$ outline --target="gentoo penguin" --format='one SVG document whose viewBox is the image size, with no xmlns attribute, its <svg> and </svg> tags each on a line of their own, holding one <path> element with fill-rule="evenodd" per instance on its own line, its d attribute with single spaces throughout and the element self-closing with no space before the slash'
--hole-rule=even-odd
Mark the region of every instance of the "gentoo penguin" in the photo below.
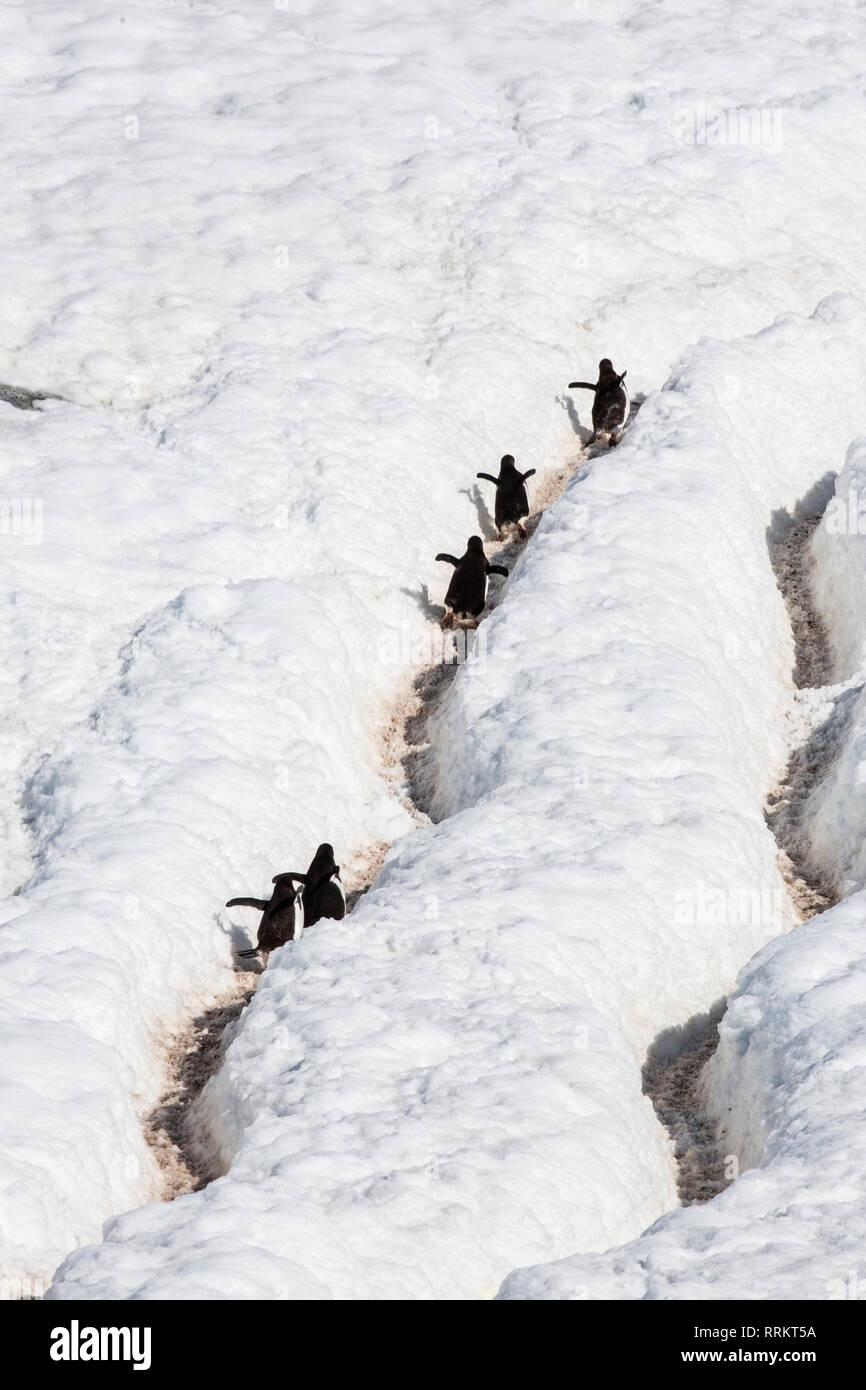
<svg viewBox="0 0 866 1390">
<path fill-rule="evenodd" d="M 447 553 L 437 553 L 436 560 L 452 564 L 455 568 L 445 598 L 445 613 L 441 624 L 443 628 L 454 626 L 459 619 L 467 620 L 467 625 L 477 626 L 477 620 L 485 607 L 488 575 L 495 573 L 507 576 L 509 571 L 503 566 L 490 564 L 484 555 L 482 538 L 473 535 L 468 541 L 466 553 L 459 559 Z"/>
<path fill-rule="evenodd" d="M 599 362 L 599 378 L 596 383 L 580 382 L 569 382 L 569 389 L 580 388 L 592 390 L 595 394 L 592 410 L 592 419 L 594 431 L 593 439 L 607 435 L 610 446 L 618 441 L 627 419 L 629 411 L 629 396 L 624 384 L 626 373 L 616 374 L 610 359 L 605 358 Z"/>
<path fill-rule="evenodd" d="M 524 473 L 517 470 L 513 456 L 506 455 L 501 458 L 500 471 L 498 479 L 485 472 L 480 472 L 475 476 L 492 482 L 496 485 L 495 518 L 500 540 L 504 540 L 504 530 L 509 527 L 515 527 L 521 539 L 526 539 L 526 531 L 520 521 L 530 513 L 525 485 L 525 481 L 536 473 L 536 469 L 531 469 Z"/>
<path fill-rule="evenodd" d="M 303 889 L 302 901 L 304 925 L 307 929 L 322 918 L 343 919 L 346 913 L 345 893 L 340 878 L 340 870 L 334 859 L 333 847 L 327 842 L 319 846 L 305 874 L 295 873 L 280 874 L 274 877 L 275 893 L 279 891 L 282 882 L 286 892 L 290 891 L 292 880 L 301 882 Z"/>
<path fill-rule="evenodd" d="M 303 885 L 294 890 L 291 883 L 284 882 L 275 888 L 269 901 L 253 898 L 237 898 L 227 901 L 226 906 L 246 906 L 255 907 L 263 913 L 258 929 L 256 948 L 238 953 L 241 958 L 256 956 L 260 953 L 266 956 L 271 951 L 300 935 L 304 925 L 304 912 L 302 903 Z"/>
</svg>

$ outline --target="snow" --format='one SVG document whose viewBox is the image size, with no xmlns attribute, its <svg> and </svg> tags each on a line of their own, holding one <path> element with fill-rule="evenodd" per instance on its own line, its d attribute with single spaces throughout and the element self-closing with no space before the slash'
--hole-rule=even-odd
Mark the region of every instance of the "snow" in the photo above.
<svg viewBox="0 0 866 1390">
<path fill-rule="evenodd" d="M 99 1240 L 103 1221 L 128 1211 L 56 1284 L 57 1296 L 490 1296 L 516 1266 L 634 1238 L 676 1200 L 668 1144 L 639 1088 L 646 1045 L 663 1029 L 710 1008 L 740 965 L 788 922 L 786 907 L 757 921 L 695 922 L 705 892 L 780 888 L 761 799 L 784 758 L 791 650 L 786 618 L 766 562 L 764 527 L 837 466 L 857 429 L 863 310 L 841 297 L 806 322 L 816 302 L 861 290 L 866 248 L 852 235 L 863 155 L 857 46 L 863 19 L 847 5 L 7 5 L 3 16 L 6 272 L 0 379 L 61 398 L 28 413 L 2 404 L 4 498 L 39 502 L 40 539 L 3 533 L 1 1270 L 46 1279 L 70 1250 Z M 634 390 L 657 388 L 615 456 L 596 461 L 549 511 L 488 623 L 486 657 L 464 669 L 436 728 L 438 826 L 418 830 L 385 763 L 382 740 L 430 646 L 430 606 L 448 580 L 432 557 L 478 529 L 472 479 L 507 450 L 544 479 L 573 454 L 589 402 L 563 393 L 607 354 Z M 140 1124 L 165 1086 L 165 1053 L 194 1015 L 230 988 L 232 894 L 257 894 L 327 837 L 358 883 L 378 845 L 397 842 L 376 889 L 340 927 L 320 929 L 274 956 L 202 1110 L 228 1175 L 196 1196 L 153 1205 L 161 1180 Z M 755 117 L 748 135 L 717 141 L 714 116 L 737 108 Z"/>
<path fill-rule="evenodd" d="M 866 1103 L 866 956 L 863 949 L 864 894 L 859 893 L 764 949 L 744 970 L 722 1026 L 720 1048 L 711 1065 L 710 1089 L 719 1113 L 725 1111 L 730 1152 L 741 1159 L 743 1171 L 734 1184 L 710 1203 L 671 1211 L 636 1240 L 602 1254 L 586 1254 L 513 1272 L 498 1295 L 505 1299 L 744 1299 L 800 1300 L 863 1299 L 865 1290 L 863 1257 L 866 1249 L 863 1114 Z"/>
<path fill-rule="evenodd" d="M 812 858 L 846 895 L 866 886 L 866 855 L 863 848 L 866 829 L 863 789 L 866 778 L 866 705 L 862 691 L 866 664 L 866 633 L 863 616 L 866 593 L 866 534 L 860 498 L 866 487 L 866 442 L 858 440 L 851 444 L 813 544 L 816 601 L 828 631 L 834 663 L 834 684 L 824 690 L 823 721 L 813 742 L 827 768 L 805 806 L 805 821 Z"/>
<path fill-rule="evenodd" d="M 793 923 L 761 797 L 784 760 L 783 717 L 791 696 L 792 636 L 767 555 L 767 519 L 806 492 L 828 439 L 843 447 L 852 423 L 826 410 L 830 383 L 843 374 L 853 403 L 866 383 L 854 346 L 866 319 L 862 305 L 837 297 L 808 320 L 788 317 L 756 338 L 693 348 L 664 391 L 649 398 L 621 448 L 590 463 L 544 516 L 488 626 L 485 659 L 461 670 L 433 726 L 437 824 L 417 830 L 392 849 L 378 882 L 345 923 L 327 923 L 276 954 L 199 1108 L 227 1173 L 198 1195 L 141 1209 L 110 1224 L 105 1243 L 72 1255 L 56 1277 L 54 1297 L 244 1298 L 488 1298 L 521 1256 L 554 1257 L 578 1246 L 600 1250 L 635 1235 L 677 1200 L 669 1144 L 640 1088 L 640 1062 L 658 1034 L 708 1009 L 731 986 L 741 961 Z M 717 382 L 747 377 L 756 402 L 782 377 L 790 386 L 773 410 L 755 411 L 753 430 L 726 438 L 729 405 Z"/>
<path fill-rule="evenodd" d="M 813 695 L 815 726 L 806 748 L 823 773 L 801 811 L 811 864 L 833 884 L 843 901 L 765 948 L 743 969 L 720 1029 L 720 1045 L 706 1072 L 707 1101 L 742 1177 L 712 1203 L 671 1212 L 634 1241 L 600 1255 L 583 1255 L 514 1272 L 503 1284 L 502 1299 L 743 1299 L 862 1300 L 866 1295 L 866 1190 L 862 1117 L 866 1106 L 866 952 L 862 943 L 866 909 L 866 806 L 862 791 L 866 761 L 866 625 L 864 601 L 865 540 L 860 531 L 859 500 L 866 488 L 866 449 L 859 438 L 841 455 L 824 514 L 812 540 L 812 587 L 834 659 L 833 682 Z"/>
</svg>

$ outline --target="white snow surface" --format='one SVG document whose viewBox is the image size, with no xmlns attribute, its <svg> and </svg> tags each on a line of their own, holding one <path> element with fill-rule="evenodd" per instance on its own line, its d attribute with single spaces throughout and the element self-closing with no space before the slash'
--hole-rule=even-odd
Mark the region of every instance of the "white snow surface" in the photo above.
<svg viewBox="0 0 866 1390">
<path fill-rule="evenodd" d="M 833 682 L 814 698 L 819 717 L 809 743 L 812 760 L 827 766 L 802 811 L 813 866 L 828 876 L 843 901 L 765 948 L 743 970 L 721 1026 L 719 1048 L 707 1069 L 704 1092 L 742 1177 L 712 1202 L 668 1214 L 637 1240 L 601 1255 L 584 1255 L 512 1273 L 499 1294 L 502 1299 L 736 1299 L 863 1300 L 866 1296 L 866 999 L 866 694 L 866 526 L 862 518 L 866 487 L 866 444 L 857 438 L 846 451 L 821 522 L 811 543 L 813 593 L 834 657 Z M 824 457 L 834 473 L 832 447 Z"/>
<path fill-rule="evenodd" d="M 640 1238 L 604 1254 L 585 1254 L 513 1272 L 498 1295 L 502 1299 L 862 1300 L 866 1291 L 866 1143 L 862 1119 L 866 1100 L 866 954 L 863 944 L 866 895 L 859 893 L 768 946 L 742 974 L 722 1025 L 719 1049 L 710 1064 L 712 1097 L 727 1114 L 730 1154 L 757 1164 L 711 1202 L 679 1209 L 663 1217 Z"/>
<path fill-rule="evenodd" d="M 866 244 L 854 235 L 864 145 L 857 9 L 710 3 L 527 3 L 366 5 L 135 2 L 74 8 L 50 3 L 4 7 L 5 324 L 0 379 L 63 397 L 30 414 L 3 405 L 2 791 L 0 1271 L 43 1279 L 110 1216 L 157 1196 L 160 1181 L 139 1123 L 164 1086 L 164 1045 L 232 979 L 226 896 L 263 892 L 276 868 L 299 867 L 325 835 L 350 871 L 412 824 L 382 763 L 380 731 L 415 671 L 446 576 L 431 558 L 480 525 L 464 490 L 507 449 L 542 474 L 574 451 L 573 407 L 561 388 L 608 353 L 639 390 L 661 385 L 684 346 L 707 334 L 732 338 L 866 282 Z M 196 1197 L 142 1208 L 65 1268 L 56 1293 L 251 1296 L 489 1295 L 513 1266 L 628 1239 L 675 1200 L 668 1145 L 639 1089 L 639 1059 L 655 1032 L 707 1007 L 779 921 L 699 934 L 669 925 L 676 885 L 777 885 L 760 799 L 781 760 L 791 641 L 761 545 L 770 509 L 790 505 L 854 436 L 863 311 L 838 298 L 809 323 L 793 317 L 752 342 L 698 348 L 615 456 L 598 462 L 543 523 L 490 626 L 486 667 L 460 675 L 438 733 L 443 824 L 402 841 L 369 902 L 274 958 L 207 1105 L 230 1175 Z M 745 143 L 713 140 L 713 114 L 739 107 L 753 122 Z M 41 545 L 5 524 L 19 498 L 41 504 Z"/>
<path fill-rule="evenodd" d="M 491 1296 L 520 1251 L 552 1256 L 579 1247 L 600 1250 L 639 1231 L 677 1199 L 667 1139 L 641 1089 L 640 1064 L 656 1035 L 709 1009 L 731 986 L 740 962 L 793 921 L 762 812 L 763 793 L 782 764 L 793 655 L 790 629 L 766 550 L 769 518 L 808 492 L 829 441 L 844 450 L 851 424 L 827 409 L 830 383 L 843 377 L 853 400 L 866 386 L 855 344 L 866 323 L 863 305 L 837 296 L 808 320 L 789 316 L 753 339 L 692 349 L 662 392 L 650 398 L 618 451 L 592 460 L 543 518 L 487 627 L 486 659 L 461 671 L 433 728 L 441 821 L 406 838 L 393 849 L 377 884 L 345 923 L 326 923 L 275 955 L 201 1107 L 230 1171 L 199 1194 L 143 1208 L 111 1224 L 105 1243 L 71 1255 L 54 1284 L 55 1297 L 474 1298 Z M 704 911 L 699 904 L 733 892 L 756 898 L 767 910 Z M 749 432 L 731 430 L 732 401 L 755 422 Z"/>
</svg>

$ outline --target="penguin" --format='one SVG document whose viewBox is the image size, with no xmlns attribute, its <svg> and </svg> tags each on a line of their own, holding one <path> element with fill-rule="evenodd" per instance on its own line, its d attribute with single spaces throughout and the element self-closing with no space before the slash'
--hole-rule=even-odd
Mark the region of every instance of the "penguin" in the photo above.
<svg viewBox="0 0 866 1390">
<path fill-rule="evenodd" d="M 592 410 L 592 418 L 594 433 L 590 443 L 599 437 L 607 436 L 609 446 L 618 442 L 628 417 L 630 405 L 628 391 L 624 385 L 625 371 L 621 374 L 616 373 L 610 359 L 604 358 L 599 363 L 599 378 L 596 384 L 578 381 L 569 383 L 569 389 L 579 388 L 592 390 L 595 394 Z"/>
<path fill-rule="evenodd" d="M 506 528 L 515 527 L 518 535 L 522 539 L 526 539 L 526 532 L 521 519 L 529 515 L 529 507 L 525 483 L 527 479 L 535 474 L 536 470 L 531 469 L 524 473 L 517 470 L 513 456 L 505 455 L 501 460 L 499 478 L 485 472 L 476 473 L 478 478 L 490 481 L 496 485 L 495 514 L 495 521 L 499 534 L 499 541 L 503 540 Z"/>
<path fill-rule="evenodd" d="M 279 892 L 281 883 L 286 892 L 291 891 L 291 881 L 301 881 L 303 891 L 302 902 L 304 927 L 308 928 L 323 918 L 342 920 L 346 914 L 346 901 L 339 868 L 335 861 L 333 847 L 328 843 L 322 843 L 318 848 L 305 874 L 295 873 L 280 874 L 274 877 L 275 893 Z"/>
<path fill-rule="evenodd" d="M 455 567 L 445 598 L 445 613 L 441 624 L 443 628 L 455 626 L 458 620 L 465 619 L 468 626 L 476 627 L 486 601 L 488 575 L 496 573 L 507 577 L 509 571 L 503 566 L 490 564 L 484 555 L 482 538 L 478 536 L 471 536 L 468 540 L 466 553 L 459 559 L 447 553 L 438 553 L 435 560 L 449 563 Z"/>
<path fill-rule="evenodd" d="M 324 842 L 318 848 L 306 872 L 285 872 L 274 876 L 272 896 L 269 901 L 252 898 L 235 898 L 226 903 L 227 907 L 242 905 L 258 908 L 263 914 L 258 931 L 256 948 L 238 953 L 241 958 L 264 955 L 291 940 L 323 917 L 341 920 L 346 914 L 346 900 L 332 846 Z"/>
<path fill-rule="evenodd" d="M 257 908 L 263 914 L 259 924 L 256 947 L 239 953 L 240 958 L 254 957 L 260 953 L 266 957 L 273 950 L 292 940 L 303 931 L 304 923 L 304 912 L 302 900 L 304 888 L 302 884 L 295 890 L 291 882 L 283 881 L 273 892 L 270 901 L 253 898 L 236 898 L 228 901 L 225 906 L 248 906 Z"/>
</svg>

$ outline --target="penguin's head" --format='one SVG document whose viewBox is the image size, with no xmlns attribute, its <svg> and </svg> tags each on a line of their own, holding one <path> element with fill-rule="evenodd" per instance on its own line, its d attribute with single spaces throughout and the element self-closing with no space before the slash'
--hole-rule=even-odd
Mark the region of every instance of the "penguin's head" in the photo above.
<svg viewBox="0 0 866 1390">
<path fill-rule="evenodd" d="M 329 842 L 323 842 L 318 848 L 313 860 L 310 872 L 323 873 L 325 877 L 333 876 L 335 872 L 339 875 L 339 868 L 336 864 L 333 847 Z"/>
<path fill-rule="evenodd" d="M 608 375 L 614 374 L 614 370 L 612 362 L 610 359 L 605 358 L 600 360 L 599 365 L 599 373 L 601 377 Z"/>
<path fill-rule="evenodd" d="M 481 536 L 470 536 L 467 543 L 467 551 L 471 554 L 483 554 L 483 542 Z"/>
<path fill-rule="evenodd" d="M 515 460 L 513 456 L 507 454 L 501 458 L 501 471 L 504 473 L 513 470 L 515 466 Z"/>
</svg>

